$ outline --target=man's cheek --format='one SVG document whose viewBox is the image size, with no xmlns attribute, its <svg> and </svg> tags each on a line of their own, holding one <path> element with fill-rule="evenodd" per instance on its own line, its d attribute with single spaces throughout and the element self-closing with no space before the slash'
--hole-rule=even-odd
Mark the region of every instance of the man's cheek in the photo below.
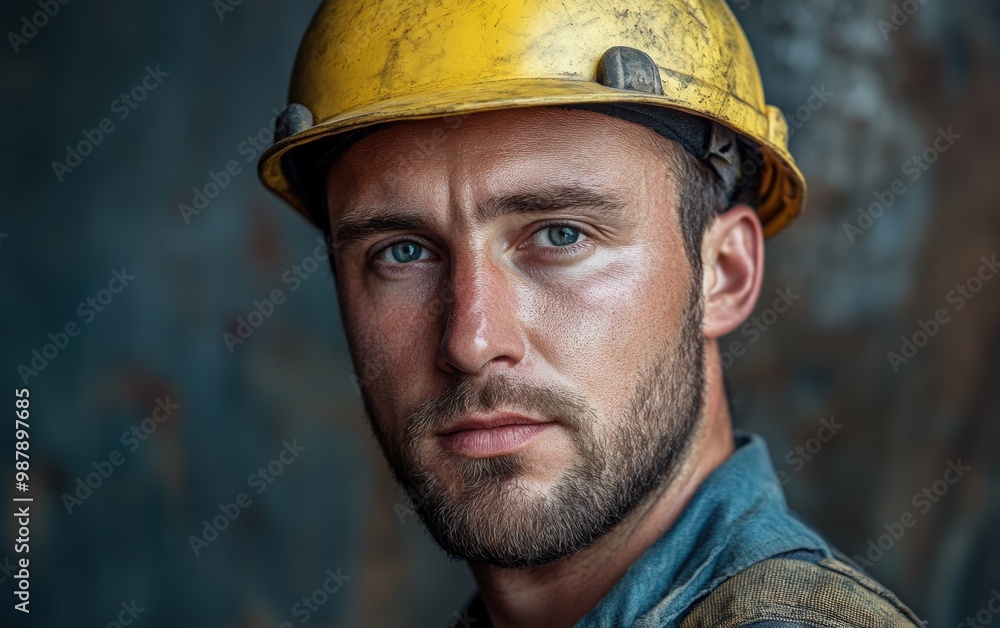
<svg viewBox="0 0 1000 628">
<path fill-rule="evenodd" d="M 542 346 L 541 350 L 558 370 L 598 378 L 609 384 L 608 378 L 618 376 L 623 370 L 627 372 L 637 361 L 635 354 L 655 330 L 642 325 L 646 300 L 624 291 L 606 286 L 592 286 L 568 298 L 548 301 L 545 308 L 535 313 L 530 322 Z"/>
<path fill-rule="evenodd" d="M 358 385 L 364 388 L 369 398 L 380 405 L 387 404 L 382 410 L 395 414 L 420 401 L 413 397 L 427 385 L 425 381 L 434 369 L 434 352 L 433 339 L 426 329 L 413 326 L 402 326 L 394 316 L 390 320 L 383 317 L 371 316 L 363 327 L 355 330 L 355 338 L 351 345 L 356 345 L 355 374 Z"/>
</svg>

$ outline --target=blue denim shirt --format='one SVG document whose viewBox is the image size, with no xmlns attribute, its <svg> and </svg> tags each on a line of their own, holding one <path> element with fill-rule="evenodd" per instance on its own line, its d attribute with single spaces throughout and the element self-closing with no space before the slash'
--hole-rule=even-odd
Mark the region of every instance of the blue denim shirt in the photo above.
<svg viewBox="0 0 1000 628">
<path fill-rule="evenodd" d="M 798 550 L 811 550 L 823 557 L 833 557 L 833 550 L 825 540 L 798 519 L 789 511 L 762 436 L 745 432 L 735 432 L 736 451 L 707 477 L 674 525 L 634 563 L 616 585 L 577 625 L 584 628 L 618 626 L 672 626 L 689 611 L 694 603 L 727 579 L 766 558 Z"/>
</svg>

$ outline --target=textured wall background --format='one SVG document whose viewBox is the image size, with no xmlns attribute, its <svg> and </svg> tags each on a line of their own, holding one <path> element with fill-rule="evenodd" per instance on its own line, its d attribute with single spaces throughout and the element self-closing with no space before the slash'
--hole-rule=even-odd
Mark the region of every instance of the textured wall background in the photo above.
<svg viewBox="0 0 1000 628">
<path fill-rule="evenodd" d="M 258 185 L 253 163 L 284 96 L 296 44 L 317 3 L 245 2 L 223 12 L 210 0 L 165 3 L 69 2 L 32 35 L 21 20 L 40 11 L 38 3 L 18 0 L 0 7 L 0 26 L 16 35 L 0 57 L 8 149 L 0 152 L 3 200 L 0 235 L 4 392 L 12 407 L 21 364 L 38 371 L 31 376 L 32 622 L 39 626 L 105 626 L 134 600 L 146 626 L 277 626 L 305 618 L 300 599 L 321 587 L 328 570 L 350 578 L 309 616 L 309 624 L 336 626 L 445 626 L 473 589 L 464 567 L 445 559 L 406 512 L 365 427 L 327 269 L 308 272 L 316 234 Z M 989 1 L 908 0 L 893 3 L 888 0 L 731 1 L 757 53 L 770 101 L 784 109 L 793 129 L 792 149 L 811 183 L 809 209 L 793 228 L 770 244 L 760 324 L 727 338 L 746 348 L 728 370 L 739 425 L 765 434 L 793 505 L 846 552 L 869 560 L 871 569 L 934 625 L 953 625 L 983 609 L 1000 580 L 998 467 L 1000 352 L 1000 279 L 983 283 L 970 300 L 955 294 L 1000 247 L 996 151 L 1000 141 L 1000 7 Z M 276 287 L 289 296 L 245 343 L 228 348 L 222 337 Z M 940 308 L 950 319 L 906 364 L 887 360 Z M 187 223 L 177 211 L 232 161 L 229 182 Z M 239 517 L 196 555 L 188 539 L 233 502 Z M 12 542 L 0 546 L 1 617 L 12 617 Z M 958 135 L 925 171 L 911 163 L 948 128 Z M 101 141 L 67 173 L 67 147 L 85 140 L 84 130 Z M 879 194 L 893 204 L 870 224 L 858 216 Z M 783 315 L 766 312 L 781 289 L 800 297 Z M 100 292 L 121 269 L 135 277 L 119 294 Z M 949 462 L 972 467 L 955 485 L 942 483 Z M 829 418 L 843 426 L 826 444 L 814 439 Z M 66 346 L 30 364 L 52 334 Z M 159 401 L 180 406 L 161 422 L 149 420 Z M 11 460 L 3 453 L 3 496 L 12 497 Z M 287 443 L 301 449 L 289 464 L 273 464 Z M 147 77 L 142 103 L 119 100 Z M 914 523 L 897 539 L 887 535 L 908 512 Z M 11 452 L 13 429 L 3 429 L 1 451 Z M 4 539 L 16 535 L 12 517 L 3 517 Z M 271 463 L 272 483 L 254 474 Z M 913 498 L 927 487 L 935 501 Z M 76 336 L 58 336 L 73 322 Z"/>
</svg>

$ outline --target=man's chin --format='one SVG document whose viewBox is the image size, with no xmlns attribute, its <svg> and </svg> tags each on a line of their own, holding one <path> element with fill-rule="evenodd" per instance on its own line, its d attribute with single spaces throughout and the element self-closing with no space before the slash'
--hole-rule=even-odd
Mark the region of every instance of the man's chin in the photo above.
<svg viewBox="0 0 1000 628">
<path fill-rule="evenodd" d="M 548 564 L 575 553 L 609 530 L 616 522 L 593 520 L 597 511 L 590 510 L 591 503 L 559 483 L 553 485 L 541 482 L 527 474 L 522 473 L 516 457 L 476 459 L 474 464 L 463 464 L 461 480 L 453 483 L 435 475 L 435 481 L 414 490 L 416 512 L 432 537 L 450 557 L 477 565 L 483 565 L 506 569 L 517 569 Z"/>
<path fill-rule="evenodd" d="M 473 565 L 487 566 L 505 569 L 520 569 L 552 563 L 574 553 L 588 544 L 589 538 L 570 545 L 560 526 L 550 526 L 544 533 L 538 524 L 537 513 L 533 507 L 534 500 L 526 500 L 524 494 L 513 488 L 507 495 L 508 499 L 483 503 L 476 502 L 457 506 L 476 513 L 469 518 L 450 516 L 445 518 L 421 515 L 421 519 L 434 540 L 453 559 L 465 561 Z"/>
</svg>

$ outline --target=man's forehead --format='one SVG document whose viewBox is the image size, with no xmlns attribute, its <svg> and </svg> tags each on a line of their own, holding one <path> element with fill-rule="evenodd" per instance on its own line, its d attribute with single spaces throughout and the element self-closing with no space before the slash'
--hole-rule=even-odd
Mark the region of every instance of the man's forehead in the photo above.
<svg viewBox="0 0 1000 628">
<path fill-rule="evenodd" d="M 355 202 L 374 202 L 381 197 L 397 195 L 407 188 L 446 185 L 435 176 L 463 174 L 468 178 L 484 182 L 494 175 L 490 168 L 503 167 L 506 172 L 505 184 L 522 183 L 530 190 L 555 177 L 557 186 L 604 187 L 613 189 L 616 180 L 626 179 L 640 163 L 662 168 L 672 149 L 670 143 L 646 127 L 599 113 L 550 107 L 538 107 L 495 111 L 392 123 L 363 138 L 348 148 L 333 163 L 327 174 L 326 190 L 332 206 L 347 195 Z"/>
</svg>

